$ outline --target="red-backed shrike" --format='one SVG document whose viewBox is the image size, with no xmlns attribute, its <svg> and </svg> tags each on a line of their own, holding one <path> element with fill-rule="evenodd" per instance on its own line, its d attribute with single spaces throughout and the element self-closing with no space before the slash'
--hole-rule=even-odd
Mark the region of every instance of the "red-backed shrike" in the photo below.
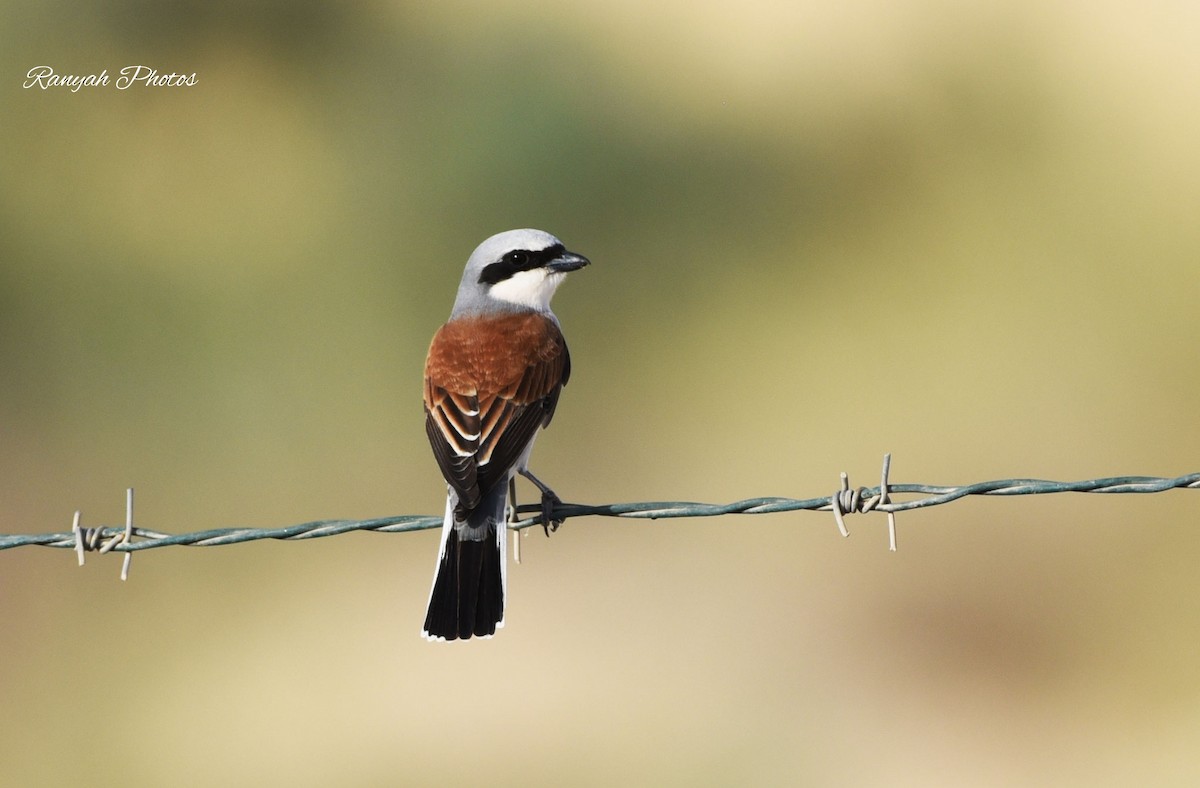
<svg viewBox="0 0 1200 788">
<path fill-rule="evenodd" d="M 528 471 L 528 460 L 538 429 L 549 424 L 570 371 L 570 355 L 549 301 L 566 274 L 589 264 L 587 258 L 567 251 L 557 238 L 540 230 L 518 229 L 492 236 L 475 249 L 467 263 L 449 321 L 434 335 L 425 364 L 424 399 L 427 433 L 448 490 L 438 561 L 422 635 L 427 638 L 451 640 L 493 635 L 504 622 L 506 583 L 506 505 L 517 474 L 528 477 L 542 492 L 543 522 L 548 526 L 550 506 L 558 500 L 552 491 Z"/>
</svg>

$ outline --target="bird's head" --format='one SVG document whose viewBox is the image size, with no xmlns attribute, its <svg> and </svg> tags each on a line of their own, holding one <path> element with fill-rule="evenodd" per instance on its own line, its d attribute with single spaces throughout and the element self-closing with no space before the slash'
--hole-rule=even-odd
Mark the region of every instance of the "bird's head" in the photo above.
<svg viewBox="0 0 1200 788">
<path fill-rule="evenodd" d="M 468 260 L 454 308 L 455 314 L 524 309 L 549 313 L 551 297 L 568 272 L 584 267 L 591 262 L 585 257 L 567 250 L 558 238 L 543 231 L 532 229 L 517 229 L 493 235 L 477 247 Z"/>
</svg>

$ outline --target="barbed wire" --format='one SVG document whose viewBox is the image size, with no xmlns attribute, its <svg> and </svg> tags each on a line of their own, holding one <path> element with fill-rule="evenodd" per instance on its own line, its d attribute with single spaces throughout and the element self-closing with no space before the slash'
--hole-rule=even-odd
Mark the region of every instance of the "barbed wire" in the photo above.
<svg viewBox="0 0 1200 788">
<path fill-rule="evenodd" d="M 721 516 L 733 514 L 764 514 L 807 510 L 833 512 L 839 532 L 848 537 L 843 515 L 876 511 L 888 514 L 889 549 L 896 550 L 895 513 L 947 503 L 970 496 L 1005 496 L 1055 494 L 1068 492 L 1101 494 L 1156 493 L 1174 489 L 1200 489 L 1200 472 L 1176 477 L 1120 476 L 1078 481 L 1053 481 L 1034 479 L 1005 479 L 955 486 L 889 483 L 890 455 L 884 455 L 880 486 L 851 488 L 846 473 L 841 474 L 841 488 L 830 495 L 801 499 L 782 497 L 758 497 L 722 504 L 691 502 L 637 502 L 594 505 L 556 502 L 549 511 L 552 522 L 588 516 L 648 519 Z M 76 511 L 71 532 L 16 535 L 0 534 L 0 550 L 29 546 L 74 549 L 82 566 L 86 551 L 125 553 L 121 579 L 127 579 L 132 552 L 168 546 L 219 546 L 268 539 L 294 541 L 332 536 L 357 531 L 399 533 L 440 528 L 444 518 L 430 515 L 400 515 L 361 520 L 340 519 L 315 521 L 278 528 L 220 528 L 181 534 L 169 534 L 133 525 L 133 489 L 127 490 L 126 523 L 123 528 L 113 526 L 81 527 L 81 513 Z M 509 527 L 518 530 L 542 524 L 542 504 L 517 506 L 516 519 Z M 893 501 L 891 495 L 921 495 L 909 501 Z"/>
</svg>

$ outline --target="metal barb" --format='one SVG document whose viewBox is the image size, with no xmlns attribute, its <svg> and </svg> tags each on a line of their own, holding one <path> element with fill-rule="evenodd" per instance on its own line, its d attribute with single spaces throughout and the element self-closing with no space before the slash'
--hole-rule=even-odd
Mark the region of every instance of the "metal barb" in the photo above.
<svg viewBox="0 0 1200 788">
<path fill-rule="evenodd" d="M 133 533 L 133 509 L 134 489 L 131 487 L 127 489 L 127 497 L 126 502 L 127 506 L 125 531 L 121 540 L 123 544 L 130 544 Z M 124 554 L 121 573 L 121 581 L 127 581 L 132 559 L 132 552 L 127 550 Z"/>
<path fill-rule="evenodd" d="M 891 453 L 885 453 L 882 467 L 879 499 L 879 503 L 883 505 L 891 504 L 888 493 L 888 476 L 890 471 Z M 895 512 L 888 510 L 887 514 L 889 538 L 889 550 L 894 553 L 897 549 L 896 528 Z"/>
<path fill-rule="evenodd" d="M 839 532 L 843 538 L 849 537 L 849 532 L 845 524 L 843 514 L 853 509 L 843 508 L 843 498 L 849 491 L 848 475 L 844 472 L 840 473 L 841 489 L 831 497 L 831 506 Z"/>
<path fill-rule="evenodd" d="M 878 492 L 872 494 L 870 489 L 862 487 L 851 489 L 848 480 L 848 475 L 844 472 L 840 473 L 841 487 L 830 499 L 830 507 L 834 514 L 838 529 L 843 537 L 848 537 L 849 533 L 844 520 L 844 515 L 854 513 L 866 513 L 881 507 L 890 505 L 888 476 L 890 471 L 891 454 L 887 452 L 884 456 L 881 474 L 881 483 Z M 895 512 L 889 509 L 886 513 L 888 519 L 889 551 L 896 552 L 896 537 Z"/>
<path fill-rule="evenodd" d="M 516 490 L 516 481 L 515 476 L 509 479 L 508 497 L 506 499 L 505 515 L 506 527 L 511 530 L 513 537 L 513 554 L 514 562 L 519 565 L 521 561 L 521 539 L 522 531 L 514 527 L 518 520 Z"/>
<path fill-rule="evenodd" d="M 93 528 L 80 527 L 81 511 L 75 511 L 72 528 L 73 546 L 77 556 L 79 567 L 85 564 L 85 552 L 92 551 L 105 554 L 123 545 L 131 544 L 134 532 L 133 519 L 133 488 L 127 488 L 126 505 L 126 523 L 123 531 L 105 536 L 106 527 L 102 526 Z M 124 550 L 121 579 L 127 580 L 131 563 L 132 551 Z"/>
<path fill-rule="evenodd" d="M 72 532 L 75 540 L 74 545 L 78 560 L 78 565 L 82 567 L 85 562 L 85 546 L 82 532 L 80 527 L 81 511 L 77 510 L 74 515 L 73 521 Z"/>
</svg>

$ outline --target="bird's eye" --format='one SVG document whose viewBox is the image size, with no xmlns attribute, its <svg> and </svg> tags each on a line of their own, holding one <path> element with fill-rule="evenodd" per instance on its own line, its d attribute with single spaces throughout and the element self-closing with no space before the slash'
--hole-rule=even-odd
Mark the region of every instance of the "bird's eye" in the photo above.
<svg viewBox="0 0 1200 788">
<path fill-rule="evenodd" d="M 513 251 L 506 254 L 504 258 L 506 263 L 516 266 L 523 266 L 528 264 L 530 258 L 528 252 L 524 251 Z"/>
</svg>

